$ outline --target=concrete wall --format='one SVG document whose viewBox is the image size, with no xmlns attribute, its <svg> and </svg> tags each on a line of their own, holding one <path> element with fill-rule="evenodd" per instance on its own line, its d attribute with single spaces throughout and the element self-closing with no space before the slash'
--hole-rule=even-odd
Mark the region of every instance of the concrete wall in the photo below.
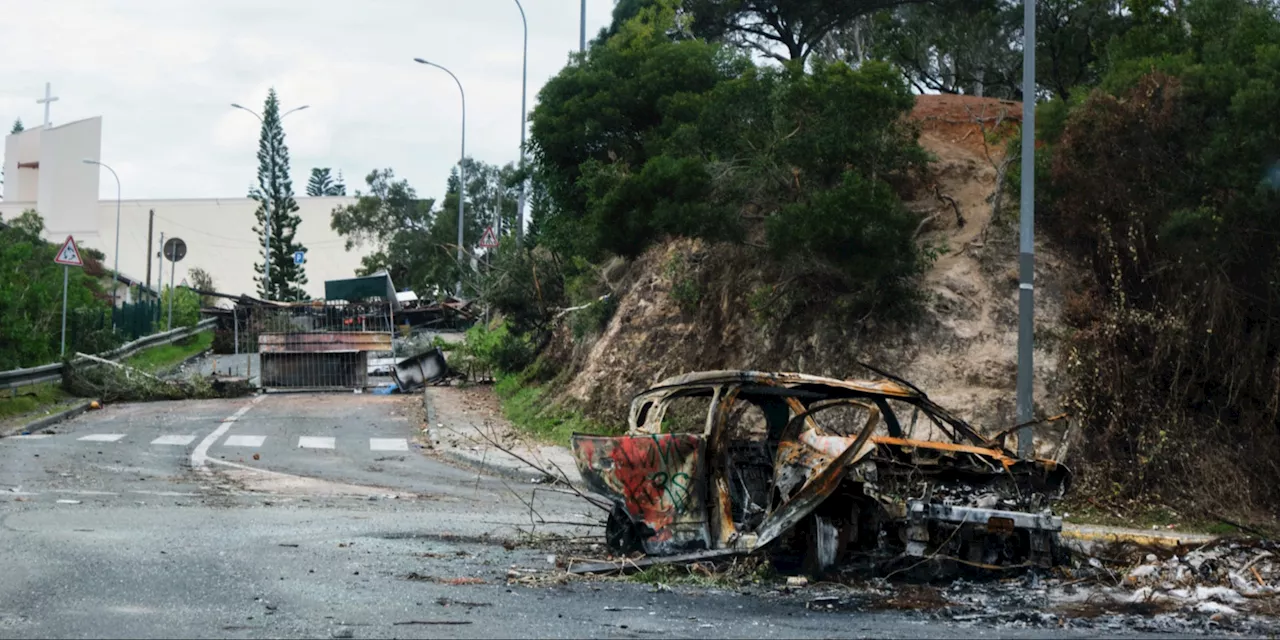
<svg viewBox="0 0 1280 640">
<path fill-rule="evenodd" d="M 97 219 L 100 173 L 104 173 L 113 186 L 115 181 L 111 174 L 97 165 L 83 163 L 83 159 L 100 160 L 102 121 L 101 117 L 93 117 L 42 131 L 39 143 L 40 158 L 37 211 L 57 213 L 46 217 L 45 224 L 50 233 L 64 238 L 69 234 L 89 235 L 98 230 Z"/>
<path fill-rule="evenodd" d="M 39 170 L 31 168 L 19 169 L 17 165 L 21 163 L 31 163 L 40 161 L 40 146 L 41 130 L 37 128 L 6 136 L 5 141 L 4 173 L 5 181 L 3 189 L 4 200 L 19 202 L 36 202 L 38 195 L 38 182 Z"/>
<path fill-rule="evenodd" d="M 257 202 L 246 198 L 220 199 L 126 200 L 120 206 L 120 271 L 145 282 L 148 258 L 151 263 L 153 285 L 158 282 L 160 235 L 182 238 L 187 246 L 187 256 L 175 265 L 174 283 L 189 280 L 187 269 L 201 267 L 212 275 L 217 290 L 227 293 L 256 295 L 261 275 L 252 265 L 260 260 L 261 236 L 253 232 Z M 343 249 L 343 239 L 330 229 L 330 214 L 335 207 L 355 203 L 355 197 L 297 198 L 301 220 L 296 237 L 308 250 L 305 267 L 309 282 L 305 288 L 314 299 L 324 296 L 324 280 L 352 277 L 365 253 L 358 248 L 349 253 Z M 104 267 L 112 269 L 116 219 L 116 201 L 97 201 L 97 233 L 76 235 L 78 244 L 98 249 L 105 254 Z M 8 220 L 36 203 L 0 202 L 0 213 Z M 152 250 L 147 249 L 148 210 L 156 211 Z M 46 238 L 54 242 L 62 242 L 67 235 L 46 231 Z M 163 281 L 167 286 L 170 279 L 170 263 L 165 261 Z"/>
</svg>

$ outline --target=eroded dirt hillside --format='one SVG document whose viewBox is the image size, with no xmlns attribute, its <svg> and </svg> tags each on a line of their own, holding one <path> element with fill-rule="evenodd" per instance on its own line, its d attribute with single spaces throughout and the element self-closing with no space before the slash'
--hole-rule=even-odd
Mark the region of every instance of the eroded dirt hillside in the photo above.
<svg viewBox="0 0 1280 640">
<path fill-rule="evenodd" d="M 1013 425 L 1017 329 L 1017 281 L 1016 204 L 1005 195 L 1000 220 L 992 221 L 992 197 L 1004 159 L 1002 140 L 992 144 L 987 132 L 1013 130 L 1021 116 L 1019 103 L 960 96 L 923 96 L 912 115 L 921 126 L 921 143 L 935 158 L 928 176 L 908 205 L 928 218 L 919 239 L 946 248 L 923 279 L 928 298 L 921 319 L 908 323 L 865 322 L 855 327 L 820 319 L 804 324 L 770 325 L 759 313 L 764 285 L 754 249 L 682 239 L 657 246 L 629 265 L 615 265 L 604 274 L 618 297 L 618 309 L 602 333 L 575 342 L 567 328 L 559 333 L 552 350 L 573 364 L 557 390 L 559 399 L 579 406 L 599 420 L 623 420 L 630 395 L 665 377 L 696 370 L 726 368 L 798 371 L 844 378 L 870 375 L 853 364 L 860 359 L 900 374 L 982 429 L 993 431 Z M 1050 248 L 1037 244 L 1037 306 L 1036 397 L 1038 414 L 1057 411 L 1059 354 L 1054 348 L 1064 287 L 1072 274 Z"/>
</svg>

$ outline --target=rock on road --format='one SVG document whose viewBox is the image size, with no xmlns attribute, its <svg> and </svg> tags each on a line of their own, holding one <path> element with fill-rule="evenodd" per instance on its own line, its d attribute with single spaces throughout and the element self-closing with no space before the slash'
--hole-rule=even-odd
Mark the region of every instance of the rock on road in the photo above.
<svg viewBox="0 0 1280 640">
<path fill-rule="evenodd" d="M 548 563 L 547 552 L 529 544 L 531 486 L 481 476 L 434 459 L 420 448 L 421 406 L 414 397 L 337 394 L 282 394 L 243 399 L 122 404 L 91 412 L 32 436 L 0 438 L 0 638 L 141 637 L 641 637 L 655 635 L 717 637 L 955 637 L 956 626 L 909 612 L 814 612 L 798 601 L 764 599 L 731 591 L 676 587 L 662 590 L 623 580 L 567 580 Z M 580 498 L 537 489 L 535 507 L 545 520 L 572 523 L 597 517 Z M 966 628 L 964 636 L 1089 635 L 1085 632 Z M 537 533 L 585 534 L 585 529 L 560 523 Z"/>
</svg>

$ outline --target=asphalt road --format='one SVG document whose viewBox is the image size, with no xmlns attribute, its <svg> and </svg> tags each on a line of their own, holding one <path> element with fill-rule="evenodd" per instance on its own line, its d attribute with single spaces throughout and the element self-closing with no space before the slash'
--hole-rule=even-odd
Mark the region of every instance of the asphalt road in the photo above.
<svg viewBox="0 0 1280 640">
<path fill-rule="evenodd" d="M 439 462 L 414 442 L 421 423 L 415 397 L 293 393 L 248 399 L 119 405 L 88 413 L 36 436 L 0 440 L 0 638 L 101 637 L 355 637 L 920 637 L 1093 636 L 1097 632 L 955 624 L 912 611 L 814 611 L 802 598 L 688 587 L 661 589 L 623 580 L 570 580 L 549 564 L 545 535 L 585 533 L 569 524 L 541 525 L 531 535 L 529 499 L 544 520 L 571 523 L 586 520 L 589 507 L 575 497 L 486 477 Z"/>
</svg>

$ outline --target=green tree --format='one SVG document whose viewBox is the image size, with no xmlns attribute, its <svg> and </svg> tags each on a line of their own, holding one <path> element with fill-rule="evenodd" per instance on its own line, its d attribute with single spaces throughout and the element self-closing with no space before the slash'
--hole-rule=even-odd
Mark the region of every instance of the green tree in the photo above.
<svg viewBox="0 0 1280 640">
<path fill-rule="evenodd" d="M 386 269 L 397 286 L 408 286 L 429 296 L 422 273 L 428 270 L 427 263 L 443 250 L 428 243 L 433 217 L 434 200 L 420 198 L 406 180 L 396 179 L 393 170 L 389 168 L 370 172 L 366 177 L 367 191 L 356 190 L 357 203 L 336 207 L 331 215 L 331 228 L 345 238 L 345 248 L 349 251 L 357 247 L 372 249 L 362 260 L 361 274 L 367 274 Z"/>
<path fill-rule="evenodd" d="M 53 262 L 58 246 L 42 240 L 43 221 L 35 211 L 29 209 L 6 223 L 0 221 L 0 370 L 46 364 L 58 360 L 61 337 L 61 315 L 63 296 L 63 268 Z M 108 296 L 95 278 L 82 269 L 71 267 L 66 272 L 68 277 L 67 298 L 69 315 L 68 350 L 94 352 L 118 344 L 119 340 L 110 330 Z"/>
<path fill-rule="evenodd" d="M 331 174 L 330 168 L 312 168 L 306 191 L 307 195 L 311 197 L 332 196 L 346 196 L 346 188 L 342 181 L 340 173 L 336 180 Z"/>
<path fill-rule="evenodd" d="M 160 301 L 160 310 L 162 327 L 168 327 L 170 297 L 173 298 L 172 328 L 187 327 L 195 326 L 200 321 L 201 296 L 191 289 L 183 286 L 171 287 L 165 285 L 162 291 Z"/>
<path fill-rule="evenodd" d="M 857 18 L 920 0 L 685 0 L 682 9 L 692 16 L 692 32 L 699 37 L 724 41 L 783 62 L 796 61 L 803 64 L 814 50 L 835 30 L 853 24 Z M 778 51 L 779 46 L 786 54 Z"/>
<path fill-rule="evenodd" d="M 1013 99 L 1020 98 L 1022 71 L 1021 47 L 1023 16 L 1021 3 L 1010 0 L 943 0 L 936 2 L 905 5 L 881 14 L 875 22 L 872 48 L 877 56 L 899 66 L 918 92 L 963 93 Z"/>
<path fill-rule="evenodd" d="M 308 282 L 303 265 L 294 263 L 293 254 L 298 251 L 305 251 L 305 247 L 295 240 L 297 227 L 301 220 L 297 213 L 299 209 L 294 196 L 289 167 L 289 155 L 281 122 L 277 95 L 273 87 L 269 92 L 264 105 L 258 155 L 258 184 L 250 190 L 249 196 L 260 203 L 255 215 L 258 222 L 253 229 L 257 237 L 262 237 L 264 223 L 268 223 L 270 255 L 270 281 L 259 284 L 258 294 L 267 300 L 297 301 L 309 299 L 303 287 Z M 264 264 L 257 263 L 254 270 L 261 272 Z M 270 220 L 266 219 L 269 206 Z"/>
<path fill-rule="evenodd" d="M 212 275 L 202 268 L 198 267 L 192 267 L 187 271 L 191 284 L 191 289 L 209 292 L 216 291 L 216 285 Z M 202 295 L 200 301 L 200 305 L 204 307 L 212 307 L 216 305 L 218 297 L 209 295 Z"/>
<path fill-rule="evenodd" d="M 660 2 L 642 9 L 601 46 L 592 47 L 585 59 L 571 64 L 544 85 L 531 118 L 530 150 L 536 166 L 537 182 L 544 188 L 551 205 L 537 221 L 539 235 L 553 250 L 597 261 L 606 252 L 631 254 L 664 231 L 643 220 L 618 222 L 618 206 L 626 203 L 607 196 L 608 174 L 622 179 L 641 171 L 650 157 L 661 154 L 670 136 L 682 126 L 693 126 L 702 110 L 700 104 L 717 84 L 738 75 L 750 65 L 744 58 L 718 45 L 699 40 L 672 41 L 666 34 L 674 26 L 675 12 Z M 663 207 L 660 196 L 645 206 Z M 654 179 L 656 166 L 645 179 Z M 630 237 L 639 231 L 644 237 Z"/>
</svg>

